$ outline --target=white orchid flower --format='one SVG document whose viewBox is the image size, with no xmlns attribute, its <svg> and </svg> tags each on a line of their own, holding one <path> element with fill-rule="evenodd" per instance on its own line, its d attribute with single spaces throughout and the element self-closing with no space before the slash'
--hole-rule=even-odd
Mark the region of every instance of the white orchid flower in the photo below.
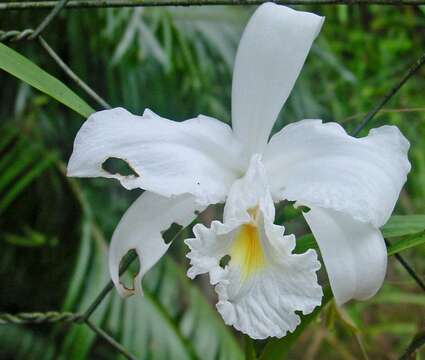
<svg viewBox="0 0 425 360">
<path fill-rule="evenodd" d="M 296 328 L 301 319 L 295 312 L 310 313 L 321 302 L 322 290 L 317 281 L 316 271 L 321 267 L 314 249 L 302 254 L 294 254 L 295 240 L 294 235 L 284 235 L 284 226 L 273 225 L 275 214 L 274 202 L 288 200 L 311 208 L 304 216 L 318 243 L 336 301 L 340 305 L 351 299 L 366 299 L 374 295 L 382 284 L 386 272 L 387 258 L 385 243 L 379 228 L 389 219 L 410 168 L 407 154 L 409 143 L 395 126 L 384 126 L 373 130 L 364 138 L 350 137 L 338 123 L 323 123 L 319 120 L 304 120 L 288 125 L 268 140 L 272 127 L 298 76 L 313 42 L 321 29 L 323 18 L 310 13 L 295 11 L 287 7 L 267 3 L 257 9 L 244 31 L 236 56 L 232 89 L 232 128 L 215 119 L 201 115 L 179 123 L 162 118 L 147 109 L 142 116 L 136 116 L 121 108 L 97 112 L 86 121 L 77 135 L 68 168 L 69 176 L 117 178 L 126 189 L 141 188 L 146 190 L 126 212 L 115 231 L 110 245 L 109 264 L 111 276 L 120 294 L 124 297 L 141 290 L 141 278 L 164 254 L 170 246 L 163 241 L 161 233 L 173 223 L 188 225 L 208 204 L 225 202 L 223 222 L 214 221 L 209 228 L 199 224 L 194 227 L 195 238 L 186 240 L 190 248 L 191 267 L 187 273 L 191 277 L 208 272 L 218 294 L 217 309 L 227 323 L 254 338 L 281 337 Z M 119 265 L 122 258 L 131 248 L 137 252 L 140 262 L 140 271 L 135 280 L 135 289 L 128 289 L 119 282 Z M 126 176 L 108 173 L 101 166 L 110 157 L 124 159 L 138 176 Z M 219 261 L 228 254 L 230 262 L 222 268 Z"/>
</svg>

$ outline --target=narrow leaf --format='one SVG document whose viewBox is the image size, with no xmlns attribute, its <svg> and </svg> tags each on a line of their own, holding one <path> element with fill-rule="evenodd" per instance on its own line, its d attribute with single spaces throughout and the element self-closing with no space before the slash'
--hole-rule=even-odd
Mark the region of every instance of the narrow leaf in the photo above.
<svg viewBox="0 0 425 360">
<path fill-rule="evenodd" d="M 90 260 L 90 264 L 85 275 L 85 287 L 80 289 L 78 304 L 72 304 L 72 310 L 79 312 L 85 311 L 99 293 L 108 279 L 106 248 L 106 242 L 101 232 L 92 224 L 91 239 L 91 248 L 90 252 L 92 256 Z M 95 340 L 96 336 L 87 326 L 73 326 L 67 333 L 62 344 L 61 354 L 66 354 L 66 359 L 81 360 L 89 359 L 89 352 Z M 106 298 L 99 306 L 91 318 L 93 322 L 99 325 L 104 319 L 107 312 L 110 300 Z"/>
<path fill-rule="evenodd" d="M 408 305 L 414 305 L 422 307 L 425 307 L 425 298 L 423 294 L 419 294 L 409 293 L 404 291 L 400 291 L 399 289 L 386 285 L 384 289 L 379 293 L 368 301 L 369 304 L 382 304 L 399 305 L 403 306 Z"/>
<path fill-rule="evenodd" d="M 393 215 L 390 219 L 381 229 L 384 236 L 389 238 L 392 237 L 402 236 L 416 234 L 425 230 L 425 215 Z"/>
<path fill-rule="evenodd" d="M 0 192 L 6 187 L 12 182 L 16 180 L 19 176 L 25 169 L 30 167 L 31 164 L 41 157 L 40 148 L 36 146 L 28 146 L 22 148 L 20 152 L 14 156 L 12 163 L 7 167 L 6 171 L 2 172 L 0 179 Z"/>
<path fill-rule="evenodd" d="M 94 110 L 90 106 L 63 83 L 43 70 L 31 61 L 6 45 L 0 43 L 0 68 L 48 95 L 67 106 L 84 117 L 88 117 Z"/>
<path fill-rule="evenodd" d="M 402 251 L 415 247 L 419 245 L 425 244 L 425 235 L 424 233 L 420 233 L 412 236 L 403 238 L 400 240 L 392 244 L 388 249 L 388 256 L 393 255 Z"/>
<path fill-rule="evenodd" d="M 249 336 L 245 335 L 244 338 L 244 344 L 245 356 L 245 360 L 255 360 L 257 359 L 253 341 Z"/>
<path fill-rule="evenodd" d="M 10 189 L 0 200 L 0 213 L 4 211 L 24 189 L 45 170 L 50 166 L 54 164 L 57 159 L 58 155 L 55 153 L 50 153 L 40 162 L 38 163 L 24 175 L 18 179 Z"/>
<path fill-rule="evenodd" d="M 65 311 L 71 311 L 75 305 L 77 299 L 84 286 L 86 278 L 85 277 L 86 274 L 90 265 L 90 258 L 92 249 L 91 246 L 92 224 L 90 220 L 86 217 L 85 217 L 82 224 L 80 246 L 77 258 L 71 279 L 70 279 L 68 288 L 62 308 Z"/>
<path fill-rule="evenodd" d="M 9 145 L 15 138 L 18 134 L 18 129 L 15 127 L 11 128 L 4 126 L 1 129 L 2 137 L 0 140 L 0 151 L 1 151 Z"/>
</svg>

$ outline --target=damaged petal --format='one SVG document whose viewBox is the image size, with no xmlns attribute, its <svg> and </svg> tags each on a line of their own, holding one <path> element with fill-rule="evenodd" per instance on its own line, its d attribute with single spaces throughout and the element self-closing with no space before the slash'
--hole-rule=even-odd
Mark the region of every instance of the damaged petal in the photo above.
<svg viewBox="0 0 425 360">
<path fill-rule="evenodd" d="M 131 165 L 128 161 L 129 160 L 113 157 L 107 157 L 102 164 L 102 169 L 112 175 L 118 175 L 124 177 L 140 177 L 140 175 Z"/>
<path fill-rule="evenodd" d="M 135 293 L 142 293 L 141 281 L 144 275 L 165 253 L 168 249 L 171 243 L 165 243 L 162 234 L 165 231 L 174 223 L 184 226 L 188 226 L 196 216 L 195 211 L 203 210 L 204 206 L 199 205 L 191 195 L 184 195 L 169 199 L 149 192 L 144 192 L 131 206 L 124 215 L 114 232 L 111 242 L 109 252 L 109 269 L 111 277 L 120 295 L 124 297 L 129 296 Z M 134 250 L 137 254 L 139 261 L 140 268 L 138 273 L 134 280 L 134 284 L 133 288 L 127 288 L 121 283 L 119 273 L 121 260 L 130 250 Z"/>
</svg>

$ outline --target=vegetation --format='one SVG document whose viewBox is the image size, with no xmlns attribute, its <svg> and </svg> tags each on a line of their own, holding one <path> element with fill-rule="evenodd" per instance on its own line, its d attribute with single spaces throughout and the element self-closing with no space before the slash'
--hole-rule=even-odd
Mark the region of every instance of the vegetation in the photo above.
<svg viewBox="0 0 425 360">
<path fill-rule="evenodd" d="M 140 194 L 140 190 L 126 191 L 117 182 L 103 179 L 76 180 L 65 177 L 65 168 L 76 132 L 91 110 L 103 107 L 71 80 L 37 41 L 21 41 L 0 44 L 0 70 L 0 107 L 1 129 L 0 135 L 0 283 L 2 287 L 0 312 L 8 313 L 57 311 L 84 312 L 109 280 L 106 251 L 113 229 L 129 204 Z M 225 325 L 214 309 L 214 295 L 206 285 L 206 278 L 193 282 L 185 277 L 187 248 L 181 241 L 191 230 L 186 228 L 173 243 L 170 253 L 144 279 L 145 297 L 122 300 L 113 290 L 91 316 L 91 321 L 108 333 L 139 359 L 240 359 L 262 354 L 264 359 L 394 359 L 400 358 L 415 337 L 418 344 L 425 341 L 425 293 L 392 255 L 386 282 L 377 296 L 366 302 L 353 302 L 339 310 L 332 301 L 306 320 L 296 333 L 280 341 L 252 342 Z M 135 113 L 142 113 L 146 106 L 167 119 L 183 120 L 201 113 L 229 122 L 231 74 L 234 55 L 241 31 L 253 7 L 206 7 L 156 8 L 63 10 L 43 33 L 44 39 L 73 71 L 112 106 L 122 106 Z M 310 55 L 294 90 L 275 127 L 274 132 L 286 124 L 304 118 L 319 118 L 340 123 L 351 131 L 424 51 L 425 7 L 359 6 L 310 6 L 305 9 L 327 16 L 324 28 Z M 406 258 L 421 278 L 425 276 L 425 215 L 425 191 L 425 109 L 423 94 L 424 67 L 400 90 L 369 125 L 396 124 L 411 142 L 410 159 L 413 167 L 392 219 L 383 232 L 391 243 L 390 255 L 399 254 Z M 115 359 L 123 357 L 109 343 L 84 325 L 60 322 L 55 324 L 31 325 L 0 325 L 0 359 Z M 315 243 L 299 213 L 288 204 L 278 206 L 277 220 L 294 229 L 300 237 L 298 248 L 314 247 Z M 1 30 L 20 30 L 36 27 L 46 15 L 45 11 L 0 12 Z M 197 221 L 208 221 L 219 214 L 212 208 Z M 172 227 L 165 236 L 174 236 L 178 231 Z M 321 281 L 326 286 L 327 278 L 322 268 Z M 425 352 L 417 351 L 416 359 L 425 358 Z M 129 273 L 137 271 L 137 264 L 132 264 Z"/>
</svg>

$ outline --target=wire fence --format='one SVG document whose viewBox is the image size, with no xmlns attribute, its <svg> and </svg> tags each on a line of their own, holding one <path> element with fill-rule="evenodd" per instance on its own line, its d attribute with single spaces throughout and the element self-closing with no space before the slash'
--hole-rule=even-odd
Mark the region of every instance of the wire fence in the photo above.
<svg viewBox="0 0 425 360">
<path fill-rule="evenodd" d="M 123 7 L 137 7 L 141 6 L 146 7 L 173 6 L 200 6 L 211 5 L 215 6 L 220 5 L 237 5 L 241 6 L 252 5 L 258 5 L 265 2 L 265 0 L 70 0 L 65 7 L 70 8 L 100 8 Z M 425 4 L 425 0 L 273 0 L 274 3 L 285 5 L 310 5 L 314 4 L 323 5 L 351 5 L 359 4 L 394 5 L 421 5 Z M 56 8 L 57 1 L 31 1 L 29 2 L 12 2 L 4 4 L 0 4 L 0 10 L 14 10 L 37 9 L 45 9 Z"/>
<path fill-rule="evenodd" d="M 15 30 L 5 31 L 0 30 L 0 42 L 38 41 L 41 47 L 75 84 L 97 103 L 102 108 L 108 109 L 112 107 L 103 99 L 72 70 L 48 44 L 41 34 L 60 12 L 63 8 L 100 8 L 115 7 L 158 6 L 221 5 L 254 5 L 266 2 L 259 0 L 180 0 L 170 1 L 148 0 L 62 0 L 58 1 L 16 2 L 0 4 L 0 10 L 52 9 L 38 26 L 34 29 Z M 54 311 L 44 312 L 28 312 L 15 314 L 5 313 L 0 313 L 0 325 L 21 324 L 71 323 L 83 325 L 88 327 L 117 351 L 127 358 L 133 360 L 138 359 L 108 334 L 91 321 L 90 317 L 114 287 L 113 281 L 109 281 L 85 311 L 81 313 L 61 312 Z M 404 74 L 395 84 L 376 104 L 366 115 L 351 134 L 356 137 L 373 119 L 410 78 L 425 64 L 425 52 L 407 69 Z M 425 0 L 282 0 L 278 0 L 274 3 L 285 4 L 320 4 L 324 5 L 345 4 L 415 5 L 425 4 Z M 425 283 L 405 258 L 396 253 L 397 260 L 422 290 L 425 291 Z M 415 337 L 400 359 L 407 359 L 425 344 L 425 332 Z M 137 258 L 136 253 L 131 253 L 123 263 L 120 270 L 121 276 Z M 186 228 L 182 228 L 175 236 L 173 240 L 177 238 Z M 391 244 L 386 240 L 387 247 Z"/>
</svg>

